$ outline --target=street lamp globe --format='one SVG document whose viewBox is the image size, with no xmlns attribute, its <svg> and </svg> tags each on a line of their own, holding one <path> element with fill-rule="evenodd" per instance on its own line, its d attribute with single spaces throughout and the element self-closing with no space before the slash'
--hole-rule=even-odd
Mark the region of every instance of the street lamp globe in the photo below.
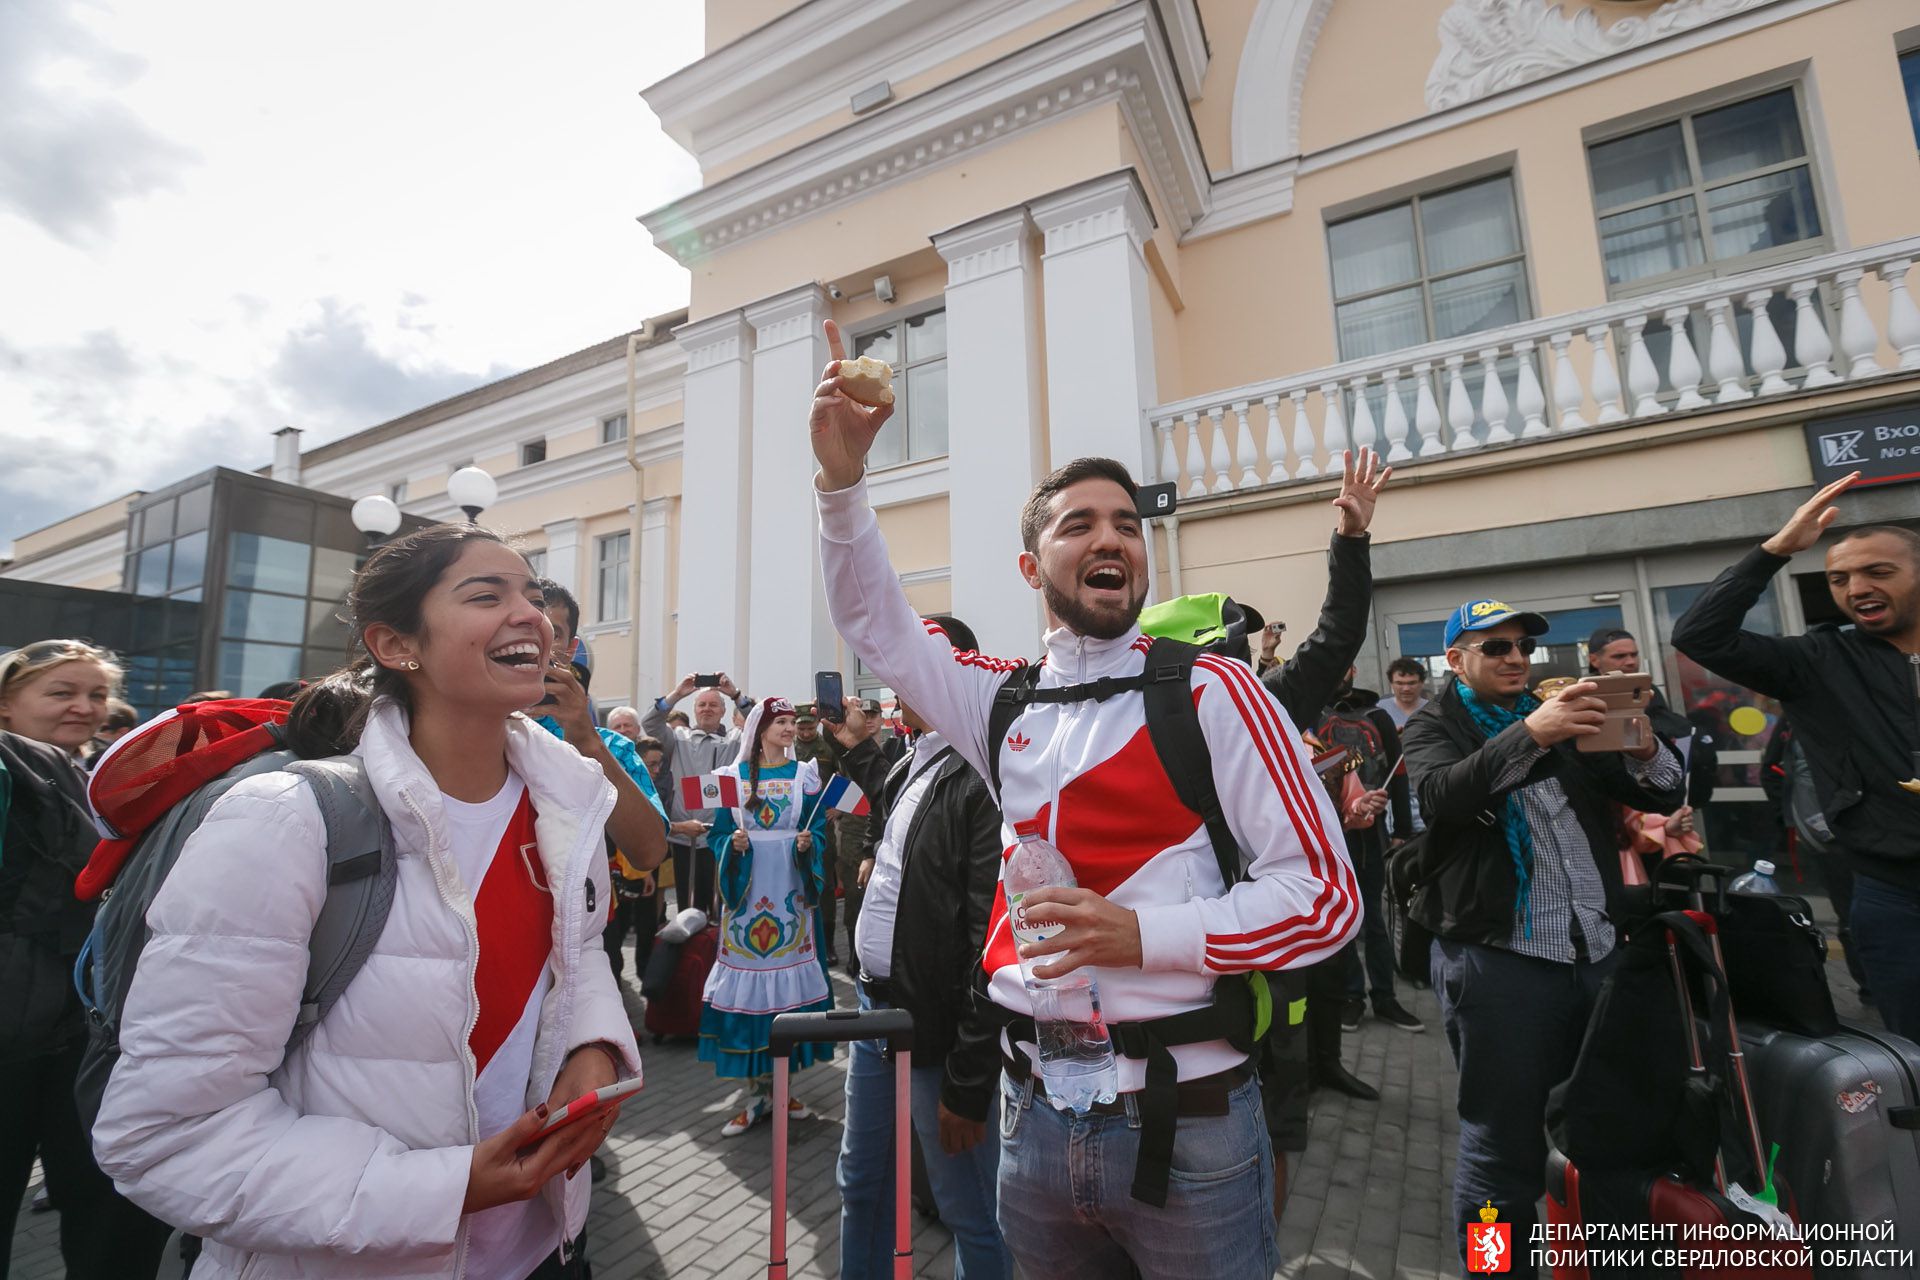
<svg viewBox="0 0 1920 1280">
<path fill-rule="evenodd" d="M 453 472 L 447 483 L 447 496 L 467 514 L 470 522 L 476 522 L 481 511 L 492 505 L 498 498 L 498 487 L 493 477 L 485 471 L 475 466 L 467 466 Z"/>
<path fill-rule="evenodd" d="M 400 528 L 402 517 L 398 506 L 388 497 L 381 495 L 370 495 L 359 499 L 351 507 L 350 517 L 355 528 L 367 536 L 370 542 L 375 542 L 391 535 Z"/>
</svg>

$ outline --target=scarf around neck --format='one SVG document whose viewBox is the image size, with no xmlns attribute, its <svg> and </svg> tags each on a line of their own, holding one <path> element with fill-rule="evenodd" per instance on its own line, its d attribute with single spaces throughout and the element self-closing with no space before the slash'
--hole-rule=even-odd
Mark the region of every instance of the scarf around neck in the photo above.
<svg viewBox="0 0 1920 1280">
<path fill-rule="evenodd" d="M 1531 940 L 1532 921 L 1530 897 L 1533 848 L 1531 833 L 1520 798 L 1521 788 L 1516 788 L 1505 796 L 1501 824 L 1515 872 L 1517 885 L 1515 912 L 1521 923 L 1524 938 Z M 1463 681 L 1457 685 L 1463 706 L 1476 725 L 1489 739 L 1523 719 L 1542 704 L 1531 694 L 1523 691 L 1512 710 L 1484 700 Z"/>
</svg>

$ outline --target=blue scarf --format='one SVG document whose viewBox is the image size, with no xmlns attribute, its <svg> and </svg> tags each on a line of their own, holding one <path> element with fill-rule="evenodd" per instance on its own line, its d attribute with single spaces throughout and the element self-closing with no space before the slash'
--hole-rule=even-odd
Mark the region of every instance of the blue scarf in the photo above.
<svg viewBox="0 0 1920 1280">
<path fill-rule="evenodd" d="M 1506 796 L 1502 816 L 1502 826 L 1517 880 L 1515 911 L 1521 920 L 1524 939 L 1532 938 L 1530 897 L 1533 848 L 1530 830 L 1520 798 L 1520 789 L 1516 788 Z M 1542 704 L 1530 693 L 1522 693 L 1512 710 L 1483 700 L 1463 681 L 1456 684 L 1462 703 L 1476 725 L 1489 739 L 1521 720 Z"/>
</svg>

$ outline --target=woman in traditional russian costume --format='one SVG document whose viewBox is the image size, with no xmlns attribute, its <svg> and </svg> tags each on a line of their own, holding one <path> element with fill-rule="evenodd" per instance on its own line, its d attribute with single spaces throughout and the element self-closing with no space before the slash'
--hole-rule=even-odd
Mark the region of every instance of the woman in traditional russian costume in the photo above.
<svg viewBox="0 0 1920 1280">
<path fill-rule="evenodd" d="M 834 1005 L 818 931 L 818 908 L 824 888 L 825 810 L 820 772 L 814 762 L 797 762 L 788 755 L 795 736 L 795 708 L 783 698 L 765 698 L 749 714 L 735 762 L 725 770 L 742 779 L 740 806 L 717 810 L 707 839 L 717 858 L 720 899 L 720 934 L 717 958 L 706 982 L 698 1056 L 715 1064 L 718 1076 L 748 1082 L 743 1108 L 722 1128 L 723 1136 L 739 1136 L 770 1114 L 773 1061 L 769 1049 L 772 1020 L 780 1013 L 828 1010 Z M 795 1071 L 832 1056 L 831 1044 L 800 1044 L 788 1057 Z M 792 1118 L 811 1113 L 795 1098 L 788 1105 Z"/>
</svg>

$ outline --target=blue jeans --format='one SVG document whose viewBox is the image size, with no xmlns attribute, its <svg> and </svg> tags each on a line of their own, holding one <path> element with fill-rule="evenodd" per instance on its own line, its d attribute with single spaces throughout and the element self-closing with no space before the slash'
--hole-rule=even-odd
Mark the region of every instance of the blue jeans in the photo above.
<svg viewBox="0 0 1920 1280">
<path fill-rule="evenodd" d="M 1489 946 L 1435 938 L 1431 954 L 1433 988 L 1440 1001 L 1445 1029 L 1458 1071 L 1459 1142 L 1452 1215 L 1463 1267 L 1466 1227 L 1484 1201 L 1491 1200 L 1503 1222 L 1511 1223 L 1515 1246 L 1532 1237 L 1536 1203 L 1545 1191 L 1545 1111 L 1548 1092 L 1571 1074 L 1600 986 L 1618 958 L 1618 948 L 1598 963 L 1556 963 Z"/>
<path fill-rule="evenodd" d="M 1257 1083 L 1250 1079 L 1231 1093 L 1228 1115 L 1178 1118 L 1168 1199 L 1161 1208 L 1131 1198 L 1141 1128 L 1129 1093 L 1126 1115 L 1074 1117 L 1033 1096 L 1032 1083 L 1002 1077 L 999 1215 L 1001 1228 L 1025 1276 L 1054 1280 L 1107 1280 L 1136 1273 L 1148 1280 L 1270 1280 L 1280 1261 L 1273 1211 L 1273 1164 Z"/>
<path fill-rule="evenodd" d="M 1920 893 L 1855 871 L 1850 920 L 1852 939 L 1878 1008 L 1890 1031 L 1908 1038 L 1920 1036 Z"/>
<path fill-rule="evenodd" d="M 851 1048 L 846 1086 L 846 1116 L 837 1179 L 842 1196 L 840 1276 L 845 1280 L 884 1280 L 891 1276 L 894 1238 L 894 1067 L 880 1041 L 856 1041 Z M 1012 1266 L 995 1220 L 995 1186 L 999 1155 L 989 1116 L 987 1137 L 957 1157 L 944 1154 L 939 1138 L 938 1105 L 945 1068 L 936 1064 L 912 1067 L 910 1108 L 913 1127 L 919 1138 L 931 1188 L 941 1216 L 955 1239 L 955 1276 L 960 1280 L 1007 1280 Z M 873 1003 L 862 990 L 861 1008 L 887 1007 Z"/>
</svg>

